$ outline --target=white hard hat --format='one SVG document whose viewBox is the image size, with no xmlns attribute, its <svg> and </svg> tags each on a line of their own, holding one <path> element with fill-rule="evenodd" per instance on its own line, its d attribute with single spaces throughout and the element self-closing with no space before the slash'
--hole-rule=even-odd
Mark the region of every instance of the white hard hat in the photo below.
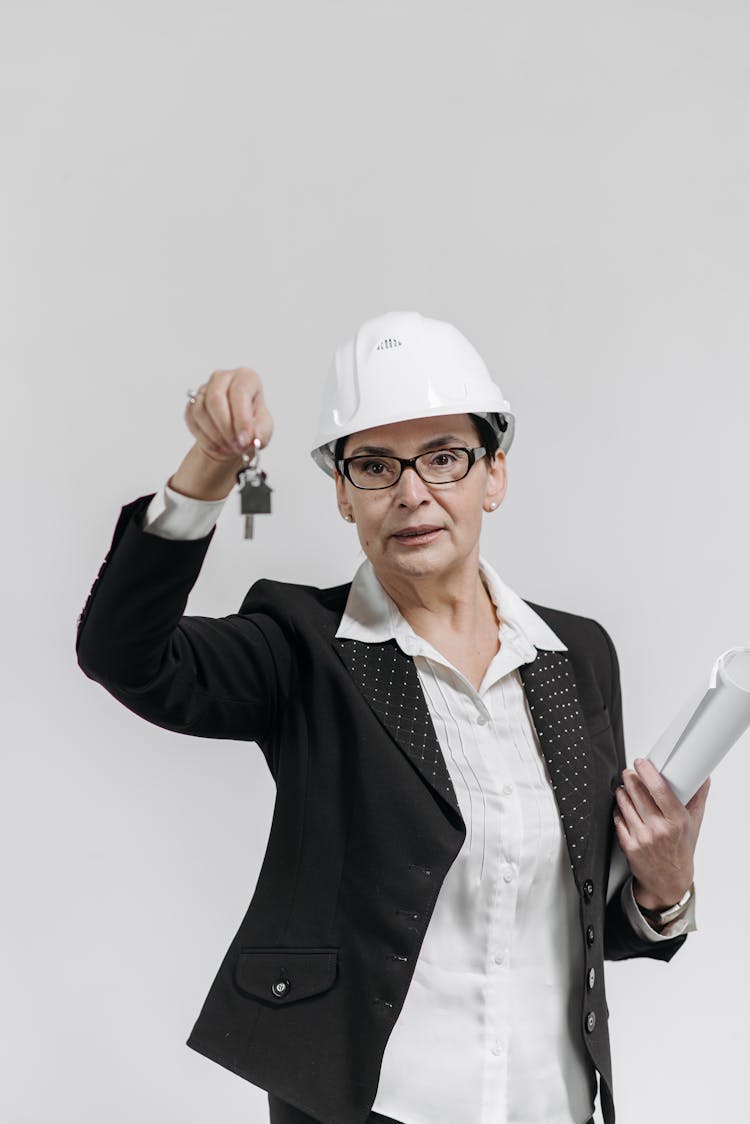
<svg viewBox="0 0 750 1124">
<path fill-rule="evenodd" d="M 354 336 L 336 349 L 327 378 L 312 458 L 327 474 L 334 476 L 334 448 L 338 439 L 380 425 L 420 418 L 470 412 L 486 418 L 498 435 L 500 449 L 507 453 L 513 438 L 515 420 L 511 409 L 474 346 L 450 323 L 422 316 L 416 311 L 395 311 L 371 319 L 362 324 Z"/>
</svg>

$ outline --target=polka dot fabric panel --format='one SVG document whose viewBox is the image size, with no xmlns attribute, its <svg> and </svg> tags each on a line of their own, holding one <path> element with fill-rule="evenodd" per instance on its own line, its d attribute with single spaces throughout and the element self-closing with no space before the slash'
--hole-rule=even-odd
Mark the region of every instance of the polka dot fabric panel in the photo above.
<svg viewBox="0 0 750 1124">
<path fill-rule="evenodd" d="M 591 802 L 590 767 L 583 713 L 580 705 L 571 663 L 566 653 L 539 649 L 535 660 L 519 668 L 534 724 L 547 765 L 561 818 L 574 871 L 583 858 L 588 841 L 592 806 Z"/>
<path fill-rule="evenodd" d="M 382 723 L 408 756 L 420 773 L 452 806 L 460 817 L 458 801 L 434 728 L 413 660 L 402 651 L 394 639 L 376 644 L 340 639 L 336 642 L 354 681 Z"/>
</svg>

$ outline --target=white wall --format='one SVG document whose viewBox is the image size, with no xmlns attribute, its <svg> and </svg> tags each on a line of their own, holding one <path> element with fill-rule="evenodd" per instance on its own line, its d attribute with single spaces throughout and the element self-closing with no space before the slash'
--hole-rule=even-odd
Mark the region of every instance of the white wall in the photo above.
<svg viewBox="0 0 750 1124">
<path fill-rule="evenodd" d="M 174 736 L 137 720 L 79 672 L 73 654 L 75 622 L 107 547 L 120 505 L 160 486 L 191 443 L 182 419 L 185 391 L 218 367 L 251 364 L 264 375 L 278 430 L 266 458 L 276 512 L 244 543 L 232 496 L 190 602 L 190 612 L 230 613 L 257 575 L 329 585 L 349 578 L 359 555 L 353 532 L 336 515 L 331 486 L 307 456 L 321 382 L 334 347 L 365 318 L 397 307 L 451 320 L 478 346 L 519 415 L 506 504 L 487 524 L 484 552 L 524 597 L 599 618 L 613 635 L 621 658 L 629 755 L 643 752 L 721 650 L 750 641 L 747 587 L 748 263 L 748 7 L 743 2 L 564 3 L 308 0 L 55 2 L 6 1 L 0 13 L 3 304 L 5 505 L 4 596 L 3 981 L 1 1115 L 14 1124 L 246 1123 L 268 1119 L 265 1094 L 188 1050 L 183 1043 L 254 886 L 270 821 L 273 789 L 260 755 L 239 744 Z M 743 1093 L 749 1046 L 747 739 L 716 772 L 698 854 L 699 931 L 671 964 L 614 964 L 608 974 L 618 1106 L 621 1124 L 750 1120 Z"/>
</svg>

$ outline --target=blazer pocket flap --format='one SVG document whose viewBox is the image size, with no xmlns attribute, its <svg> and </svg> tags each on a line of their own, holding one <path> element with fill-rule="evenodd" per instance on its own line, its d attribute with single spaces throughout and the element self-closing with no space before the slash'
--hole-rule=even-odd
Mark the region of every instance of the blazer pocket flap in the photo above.
<svg viewBox="0 0 750 1124">
<path fill-rule="evenodd" d="M 338 948 L 241 948 L 235 971 L 235 981 L 241 991 L 267 1003 L 278 1006 L 290 1003 L 322 993 L 330 989 L 336 979 Z"/>
<path fill-rule="evenodd" d="M 584 715 L 584 720 L 587 732 L 592 737 L 606 729 L 611 725 L 611 718 L 609 710 L 605 706 L 602 710 L 590 715 Z"/>
</svg>

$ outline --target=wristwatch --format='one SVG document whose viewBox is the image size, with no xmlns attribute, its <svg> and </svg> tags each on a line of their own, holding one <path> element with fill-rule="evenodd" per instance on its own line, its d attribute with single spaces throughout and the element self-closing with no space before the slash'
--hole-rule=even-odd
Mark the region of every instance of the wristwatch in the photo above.
<svg viewBox="0 0 750 1124">
<path fill-rule="evenodd" d="M 693 882 L 680 900 L 675 905 L 659 910 L 648 909 L 638 903 L 638 907 L 640 911 L 645 917 L 656 925 L 664 926 L 680 917 L 686 910 L 694 894 L 694 884 Z"/>
</svg>

